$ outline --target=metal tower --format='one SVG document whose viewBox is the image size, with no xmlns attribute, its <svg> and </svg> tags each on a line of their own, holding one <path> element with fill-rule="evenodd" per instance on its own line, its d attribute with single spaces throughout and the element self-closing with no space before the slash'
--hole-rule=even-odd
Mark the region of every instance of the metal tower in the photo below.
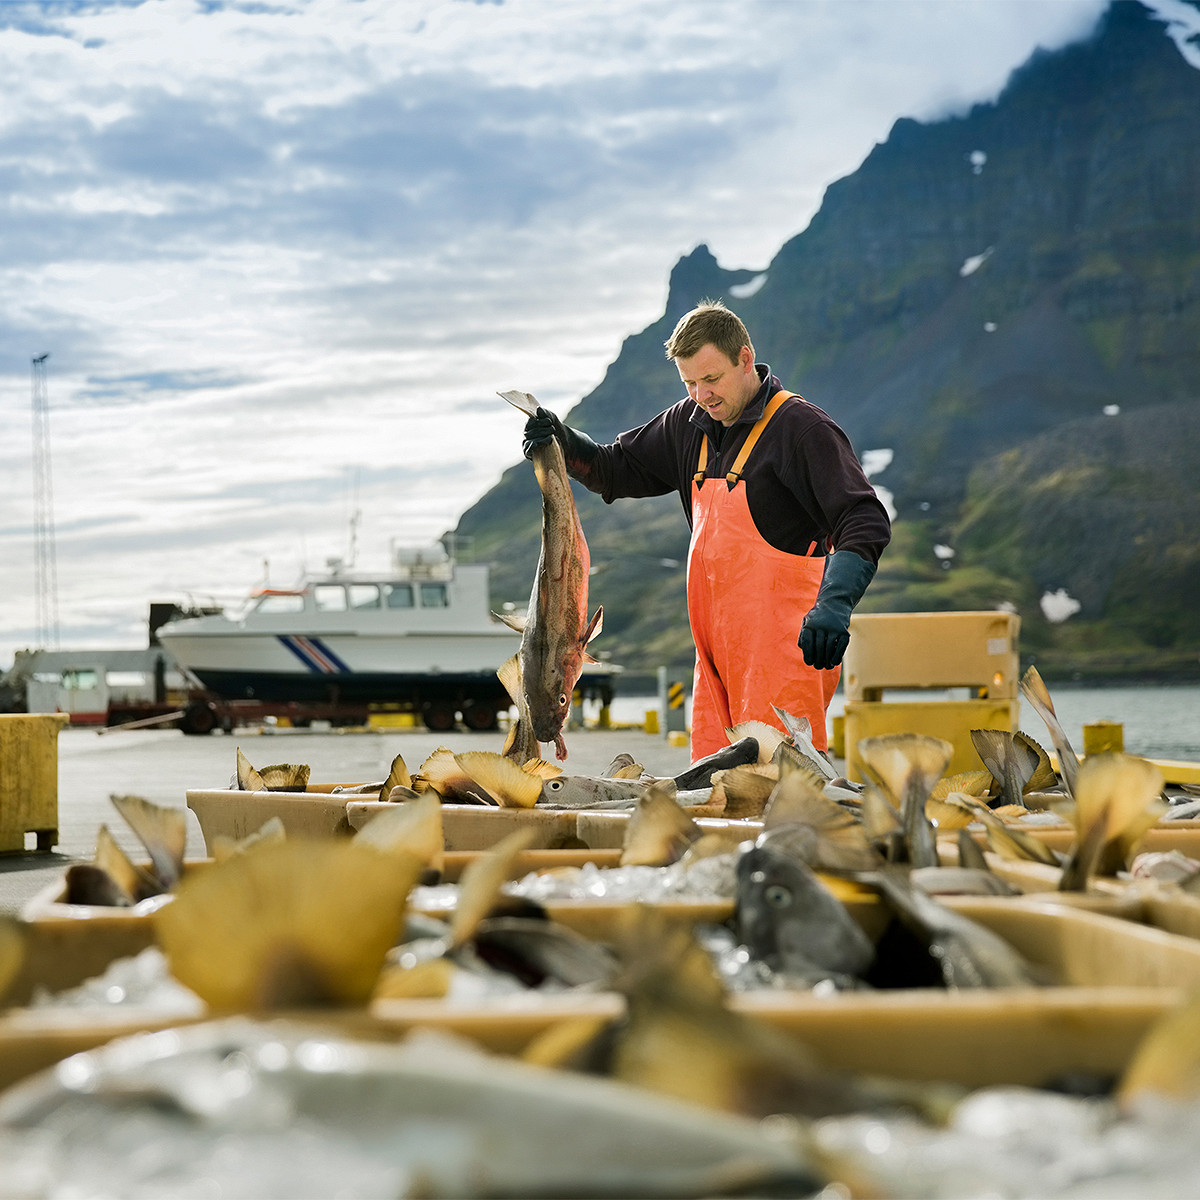
<svg viewBox="0 0 1200 1200">
<path fill-rule="evenodd" d="M 32 359 L 32 401 L 34 468 L 35 604 L 39 648 L 59 649 L 59 621 L 53 498 L 46 371 L 47 353 Z"/>
</svg>

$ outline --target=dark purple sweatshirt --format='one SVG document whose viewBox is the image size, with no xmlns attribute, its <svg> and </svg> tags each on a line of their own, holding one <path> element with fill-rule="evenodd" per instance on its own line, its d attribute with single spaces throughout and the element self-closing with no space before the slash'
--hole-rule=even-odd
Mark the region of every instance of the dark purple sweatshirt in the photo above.
<svg viewBox="0 0 1200 1200">
<path fill-rule="evenodd" d="M 835 550 L 850 550 L 875 564 L 891 538 L 888 513 L 870 485 L 846 435 L 824 411 L 798 397 L 783 403 L 754 448 L 742 475 L 751 517 L 764 540 L 783 552 L 804 555 L 816 541 L 815 555 L 824 555 L 828 538 Z M 600 446 L 597 458 L 585 466 L 568 458 L 568 468 L 573 477 L 608 502 L 618 498 L 679 493 L 690 527 L 692 484 L 703 438 L 710 440 L 704 487 L 726 487 L 724 476 L 769 399 L 783 386 L 765 364 L 755 364 L 763 384 L 734 424 L 726 429 L 687 397 L 639 428 L 619 434 L 614 443 Z"/>
</svg>

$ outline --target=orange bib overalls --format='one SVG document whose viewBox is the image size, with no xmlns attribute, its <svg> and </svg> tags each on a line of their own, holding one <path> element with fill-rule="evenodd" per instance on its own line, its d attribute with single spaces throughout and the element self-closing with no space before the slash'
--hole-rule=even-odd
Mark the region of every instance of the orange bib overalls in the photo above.
<svg viewBox="0 0 1200 1200">
<path fill-rule="evenodd" d="M 749 434 L 726 478 L 705 478 L 709 441 L 703 441 L 692 489 L 692 533 L 688 557 L 687 592 L 689 618 L 696 649 L 691 726 L 691 756 L 693 762 L 728 745 L 725 728 L 754 719 L 779 727 L 772 705 L 811 721 L 814 745 L 823 751 L 827 745 L 826 712 L 840 677 L 840 667 L 821 672 L 805 664 L 797 642 L 803 618 L 815 602 L 824 571 L 824 558 L 790 554 L 774 548 L 761 537 L 751 516 L 741 475 L 759 437 L 790 393 L 781 391 L 773 396 Z"/>
</svg>

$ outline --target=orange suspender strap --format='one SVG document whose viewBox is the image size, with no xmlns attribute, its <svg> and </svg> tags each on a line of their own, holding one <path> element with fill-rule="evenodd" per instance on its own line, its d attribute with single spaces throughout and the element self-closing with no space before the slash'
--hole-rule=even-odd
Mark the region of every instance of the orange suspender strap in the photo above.
<svg viewBox="0 0 1200 1200">
<path fill-rule="evenodd" d="M 774 395 L 765 407 L 762 414 L 749 433 L 730 471 L 726 476 L 727 483 L 731 487 L 738 482 L 750 453 L 766 426 L 784 402 L 796 394 L 781 390 Z M 698 461 L 697 469 L 693 477 L 695 483 L 702 485 L 704 480 L 707 462 L 708 440 L 704 435 Z"/>
</svg>

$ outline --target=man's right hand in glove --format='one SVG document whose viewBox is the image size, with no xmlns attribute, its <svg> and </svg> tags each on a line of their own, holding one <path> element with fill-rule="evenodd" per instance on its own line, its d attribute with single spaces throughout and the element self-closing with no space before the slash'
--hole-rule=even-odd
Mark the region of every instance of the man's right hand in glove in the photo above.
<svg viewBox="0 0 1200 1200">
<path fill-rule="evenodd" d="M 536 414 L 528 418 L 524 430 L 523 452 L 525 459 L 531 459 L 533 451 L 536 447 L 547 444 L 556 436 L 561 444 L 565 444 L 564 427 L 557 416 L 543 407 L 538 407 Z"/>
<path fill-rule="evenodd" d="M 568 472 L 573 477 L 588 486 L 590 469 L 599 454 L 599 447 L 589 437 L 563 424 L 556 415 L 540 406 L 534 415 L 528 418 L 524 429 L 523 456 L 530 460 L 536 447 L 547 445 L 553 439 L 557 439 L 562 448 Z"/>
</svg>

